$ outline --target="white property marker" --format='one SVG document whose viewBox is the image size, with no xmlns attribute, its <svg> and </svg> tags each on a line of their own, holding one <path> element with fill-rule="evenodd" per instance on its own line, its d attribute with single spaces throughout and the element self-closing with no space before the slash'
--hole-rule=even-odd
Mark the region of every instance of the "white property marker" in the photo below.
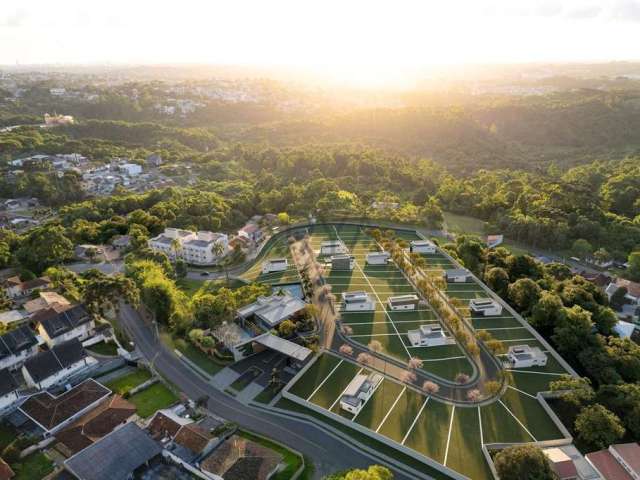
<svg viewBox="0 0 640 480">
<path fill-rule="evenodd" d="M 523 373 L 534 374 L 542 375 L 561 376 L 566 375 L 566 373 L 562 373 L 544 372 L 529 371 L 525 370 L 509 369 L 505 369 L 508 371 L 519 373 Z"/>
<path fill-rule="evenodd" d="M 484 446 L 483 432 L 482 421 L 480 406 L 478 404 L 477 409 L 479 422 L 479 426 L 481 439 L 481 446 Z"/>
<path fill-rule="evenodd" d="M 445 453 L 443 464 L 446 466 L 448 455 L 449 450 L 452 427 L 453 422 L 455 413 L 455 405 L 453 405 L 453 407 L 450 422 Z"/>
<path fill-rule="evenodd" d="M 537 397 L 526 392 L 510 385 L 508 385 L 508 388 L 530 397 L 534 399 L 537 399 Z"/>
<path fill-rule="evenodd" d="M 342 358 L 338 363 L 329 373 L 312 393 L 308 396 L 306 400 L 310 402 L 310 400 L 324 384 L 328 379 L 343 362 Z"/>
<path fill-rule="evenodd" d="M 502 401 L 503 400 L 499 400 L 500 403 L 507 411 L 517 422 L 527 433 L 534 441 L 535 442 L 537 442 L 537 440 L 526 427 L 513 413 Z"/>
<path fill-rule="evenodd" d="M 426 398 L 426 399 L 418 412 L 411 425 L 401 442 L 401 445 L 404 445 L 408 437 L 412 431 L 418 419 L 421 415 L 423 411 L 431 397 L 430 396 Z"/>
<path fill-rule="evenodd" d="M 402 390 L 392 405 L 379 425 L 375 431 L 377 433 L 385 422 L 395 407 L 401 397 L 405 392 L 407 387 L 405 385 Z"/>
</svg>

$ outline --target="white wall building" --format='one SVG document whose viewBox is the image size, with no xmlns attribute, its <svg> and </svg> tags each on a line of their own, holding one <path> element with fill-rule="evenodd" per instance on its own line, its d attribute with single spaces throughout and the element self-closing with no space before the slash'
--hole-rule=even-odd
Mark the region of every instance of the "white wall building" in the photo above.
<svg viewBox="0 0 640 480">
<path fill-rule="evenodd" d="M 344 254 L 342 255 L 335 255 L 331 256 L 330 261 L 332 270 L 353 270 L 355 264 L 355 260 L 354 255 Z"/>
<path fill-rule="evenodd" d="M 453 269 L 445 270 L 443 274 L 445 280 L 450 283 L 463 283 L 467 282 L 471 280 L 471 275 L 469 271 L 460 267 L 459 269 Z"/>
<path fill-rule="evenodd" d="M 545 366 L 547 362 L 547 355 L 538 347 L 531 347 L 527 345 L 519 345 L 515 346 L 511 346 L 508 351 L 507 356 L 509 362 L 513 368 L 525 368 L 537 366 Z"/>
<path fill-rule="evenodd" d="M 23 326 L 14 329 L 0 336 L 0 370 L 5 369 L 14 369 L 18 368 L 29 358 L 35 355 L 38 350 L 38 341 L 31 329 L 27 326 Z"/>
<path fill-rule="evenodd" d="M 327 241 L 323 241 L 321 244 L 320 253 L 321 256 L 328 256 L 335 255 L 344 254 L 348 253 L 348 249 L 342 241 L 336 240 L 331 240 Z"/>
<path fill-rule="evenodd" d="M 206 231 L 200 231 L 196 232 L 174 228 L 166 228 L 163 233 L 149 240 L 149 246 L 152 250 L 162 252 L 168 255 L 170 259 L 174 260 L 177 258 L 182 259 L 188 263 L 196 265 L 212 265 L 217 263 L 229 252 L 228 241 L 228 236 L 225 234 Z M 216 255 L 216 244 L 221 244 L 223 252 L 222 256 Z"/>
<path fill-rule="evenodd" d="M 340 405 L 341 409 L 345 410 L 355 415 L 362 409 L 381 383 L 383 378 L 381 374 L 372 373 L 369 375 L 359 374 L 354 377 L 345 390 L 340 400 Z"/>
<path fill-rule="evenodd" d="M 472 312 L 479 315 L 488 316 L 501 315 L 503 308 L 501 304 L 495 300 L 490 298 L 477 298 L 473 299 L 469 302 L 469 307 Z"/>
<path fill-rule="evenodd" d="M 142 168 L 139 164 L 131 163 L 126 163 L 119 165 L 119 169 L 123 172 L 132 177 L 140 175 L 142 172 Z"/>
<path fill-rule="evenodd" d="M 410 252 L 415 253 L 426 253 L 431 254 L 436 253 L 436 247 L 434 243 L 428 240 L 414 240 L 410 242 Z"/>
<path fill-rule="evenodd" d="M 375 310 L 376 302 L 367 292 L 361 291 L 356 291 L 352 292 L 342 292 L 343 310 L 348 311 L 370 311 Z"/>
<path fill-rule="evenodd" d="M 5 369 L 0 371 L 0 412 L 2 412 L 6 409 L 14 404 L 19 398 L 18 389 L 18 385 L 10 371 Z"/>
<path fill-rule="evenodd" d="M 22 368 L 22 373 L 27 385 L 31 387 L 43 390 L 55 385 L 63 384 L 71 377 L 88 367 L 97 363 L 97 360 L 87 355 L 84 349 L 79 341 L 75 339 L 58 345 L 49 350 L 39 353 L 26 361 Z"/>
<path fill-rule="evenodd" d="M 279 258 L 277 259 L 271 259 L 267 260 L 262 263 L 262 273 L 265 274 L 276 272 L 286 271 L 288 267 L 288 262 L 286 258 Z"/>
<path fill-rule="evenodd" d="M 385 251 L 380 252 L 371 252 L 367 253 L 366 258 L 366 263 L 369 265 L 386 265 L 390 258 L 390 253 Z"/>
<path fill-rule="evenodd" d="M 413 347 L 424 346 L 428 347 L 444 345 L 448 343 L 448 340 L 442 327 L 438 325 L 422 325 L 416 330 L 408 330 L 408 337 Z"/>
<path fill-rule="evenodd" d="M 45 309 L 38 312 L 33 315 L 32 320 L 36 325 L 37 332 L 50 348 L 73 339 L 83 341 L 93 336 L 95 332 L 95 321 L 82 304 L 71 306 L 65 306 L 59 307 L 56 303 L 56 306 Z"/>
<path fill-rule="evenodd" d="M 393 310 L 414 310 L 418 307 L 419 300 L 418 296 L 414 294 L 406 294 L 408 295 L 393 296 L 388 298 L 387 302 L 390 309 Z"/>
</svg>

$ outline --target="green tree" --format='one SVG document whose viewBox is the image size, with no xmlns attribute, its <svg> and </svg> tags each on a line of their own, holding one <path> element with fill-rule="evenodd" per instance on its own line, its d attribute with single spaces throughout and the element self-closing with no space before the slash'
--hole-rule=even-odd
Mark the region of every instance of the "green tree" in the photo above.
<svg viewBox="0 0 640 480">
<path fill-rule="evenodd" d="M 592 330 L 593 324 L 590 313 L 577 305 L 568 309 L 565 308 L 565 316 L 563 321 L 556 328 L 552 338 L 559 350 L 562 354 L 570 357 L 576 355 L 589 345 L 589 340 L 592 334 Z"/>
<path fill-rule="evenodd" d="M 504 268 L 497 267 L 493 267 L 488 270 L 485 274 L 484 279 L 487 285 L 495 292 L 502 297 L 506 297 L 508 293 L 509 281 L 509 276 Z"/>
<path fill-rule="evenodd" d="M 385 467 L 377 465 L 374 465 L 365 470 L 361 469 L 355 469 L 325 477 L 325 480 L 393 480 L 394 477 L 390 470 Z"/>
<path fill-rule="evenodd" d="M 610 306 L 619 312 L 622 308 L 627 302 L 626 296 L 628 292 L 627 287 L 620 287 L 622 288 L 617 288 L 610 298 Z"/>
<path fill-rule="evenodd" d="M 560 325 L 565 319 L 565 309 L 559 296 L 553 293 L 546 291 L 542 291 L 539 300 L 532 308 L 531 315 L 528 319 L 532 326 L 545 336 L 550 336 L 553 332 L 556 326 Z"/>
<path fill-rule="evenodd" d="M 494 459 L 494 465 L 501 480 L 556 480 L 559 478 L 545 455 L 539 447 L 532 445 L 519 445 L 506 448 L 497 453 Z"/>
<path fill-rule="evenodd" d="M 17 252 L 18 259 L 22 265 L 38 273 L 42 272 L 48 267 L 61 264 L 73 258 L 73 243 L 66 237 L 64 228 L 58 225 L 48 225 L 31 230 L 21 244 Z"/>
<path fill-rule="evenodd" d="M 581 259 L 586 259 L 590 257 L 593 252 L 593 247 L 587 240 L 583 239 L 576 239 L 572 245 L 571 250 L 573 254 L 577 257 Z"/>
<path fill-rule="evenodd" d="M 589 449 L 598 450 L 606 448 L 615 443 L 623 437 L 625 430 L 618 416 L 613 413 L 601 404 L 594 404 L 583 408 L 575 421 L 575 428 L 579 440 Z"/>
<path fill-rule="evenodd" d="M 629 254 L 628 259 L 628 267 L 627 271 L 628 275 L 632 280 L 636 281 L 640 280 L 640 251 L 634 251 Z"/>
<path fill-rule="evenodd" d="M 510 303 L 521 312 L 526 315 L 534 306 L 537 303 L 540 296 L 541 289 L 534 281 L 528 278 L 520 278 L 508 287 L 508 298 Z"/>
<path fill-rule="evenodd" d="M 121 275 L 107 276 L 95 270 L 95 274 L 85 282 L 83 289 L 83 299 L 88 308 L 92 313 L 104 316 L 107 310 L 112 310 L 117 312 L 121 301 L 125 302 L 131 305 L 135 308 L 139 305 L 140 297 L 140 293 L 138 287 L 131 279 Z"/>
<path fill-rule="evenodd" d="M 572 405 L 573 408 L 578 409 L 592 401 L 595 397 L 595 392 L 589 379 L 585 377 L 580 377 L 576 378 L 569 375 L 563 375 L 560 379 L 550 382 L 549 386 L 551 391 L 556 392 L 561 392 L 561 399 L 566 402 Z"/>
</svg>

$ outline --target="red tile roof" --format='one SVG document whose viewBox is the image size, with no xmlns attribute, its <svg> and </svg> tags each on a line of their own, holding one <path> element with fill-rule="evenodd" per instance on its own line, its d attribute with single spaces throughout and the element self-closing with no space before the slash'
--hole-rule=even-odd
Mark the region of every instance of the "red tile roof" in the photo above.
<svg viewBox="0 0 640 480">
<path fill-rule="evenodd" d="M 610 447 L 616 451 L 616 452 L 624 461 L 636 474 L 640 474 L 640 445 L 637 443 L 627 443 L 623 444 L 617 444 Z"/>
<path fill-rule="evenodd" d="M 15 474 L 9 465 L 1 458 L 0 459 L 0 480 L 9 480 L 15 476 Z"/>
<path fill-rule="evenodd" d="M 586 455 L 586 457 L 591 463 L 606 480 L 633 480 L 633 479 L 618 462 L 608 450 L 600 450 L 602 451 L 593 452 Z"/>
</svg>

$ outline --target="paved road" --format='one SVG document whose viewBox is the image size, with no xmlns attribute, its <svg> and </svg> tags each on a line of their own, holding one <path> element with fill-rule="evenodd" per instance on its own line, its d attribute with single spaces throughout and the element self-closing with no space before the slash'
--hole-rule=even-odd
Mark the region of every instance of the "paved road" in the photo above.
<svg viewBox="0 0 640 480">
<path fill-rule="evenodd" d="M 245 428 L 275 439 L 296 449 L 311 458 L 316 468 L 316 478 L 347 468 L 361 468 L 381 461 L 372 458 L 347 442 L 337 439 L 318 427 L 301 422 L 293 418 L 285 418 L 244 405 L 216 389 L 182 362 L 156 338 L 151 327 L 145 323 L 136 311 L 127 305 L 123 305 L 120 312 L 120 321 L 144 356 L 152 363 L 154 368 L 192 399 L 196 399 L 205 395 L 209 396 L 208 408 L 212 413 L 236 423 Z M 400 480 L 413 480 L 415 476 L 395 470 L 395 479 Z"/>
</svg>

